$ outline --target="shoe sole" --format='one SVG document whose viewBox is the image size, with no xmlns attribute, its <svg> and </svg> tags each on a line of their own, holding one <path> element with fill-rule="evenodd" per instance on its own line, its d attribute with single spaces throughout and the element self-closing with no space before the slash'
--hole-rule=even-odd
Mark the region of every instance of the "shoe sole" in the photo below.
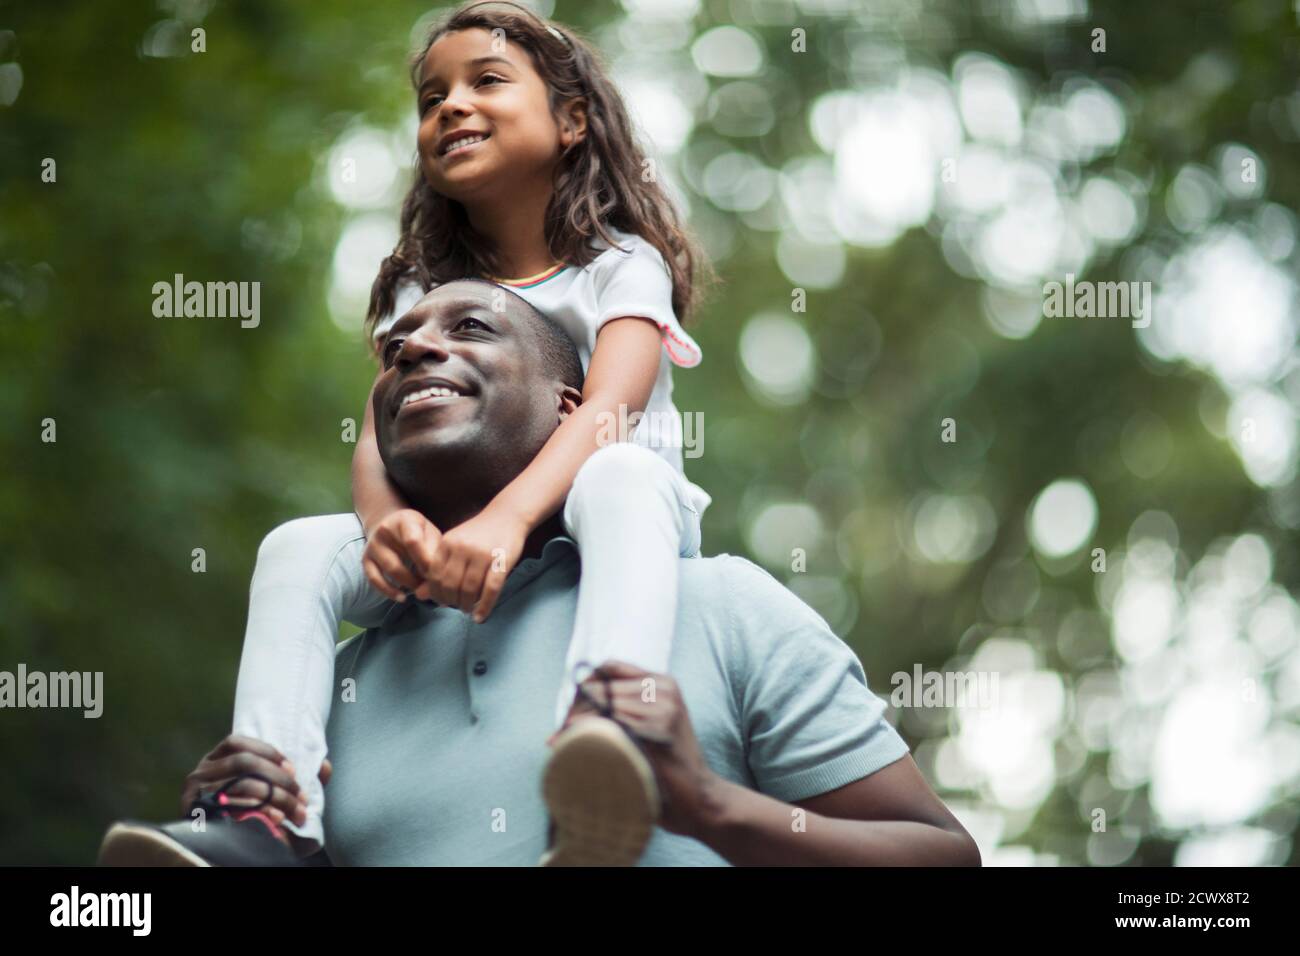
<svg viewBox="0 0 1300 956">
<path fill-rule="evenodd" d="M 550 867 L 587 866 L 632 866 L 641 857 L 661 812 L 660 795 L 650 763 L 620 726 L 607 718 L 584 717 L 558 737 L 543 776 L 543 795 L 555 828 L 554 845 L 543 856 L 539 865 Z"/>
<path fill-rule="evenodd" d="M 102 842 L 98 857 L 97 864 L 102 867 L 207 867 L 211 864 L 158 830 L 148 827 L 117 823 L 112 826 Z"/>
</svg>

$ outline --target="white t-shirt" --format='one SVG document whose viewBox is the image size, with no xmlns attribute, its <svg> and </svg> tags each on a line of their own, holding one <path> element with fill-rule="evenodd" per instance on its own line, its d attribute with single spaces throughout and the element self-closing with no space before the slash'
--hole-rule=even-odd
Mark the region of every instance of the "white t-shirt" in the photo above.
<svg viewBox="0 0 1300 956">
<path fill-rule="evenodd" d="M 599 329 L 610 320 L 623 317 L 640 317 L 652 320 L 659 327 L 666 361 L 661 360 L 657 378 L 642 418 L 635 425 L 616 423 L 610 427 L 620 432 L 611 436 L 640 445 L 665 458 L 677 471 L 682 472 L 684 439 L 690 438 L 689 447 L 699 448 L 703 439 L 699 414 L 693 415 L 689 436 L 684 431 L 681 415 L 672 401 L 672 365 L 690 368 L 700 364 L 703 351 L 679 323 L 672 307 L 672 276 L 659 250 L 637 235 L 609 230 L 620 249 L 610 247 L 597 237 L 593 240 L 605 249 L 586 267 L 559 266 L 537 276 L 519 280 L 494 280 L 515 292 L 563 328 L 576 344 L 584 372 L 588 367 Z M 408 280 L 397 286 L 394 311 L 376 324 L 375 339 L 381 338 L 394 322 L 426 294 L 416 282 Z M 702 488 L 688 481 L 694 504 L 701 516 L 712 499 Z"/>
</svg>

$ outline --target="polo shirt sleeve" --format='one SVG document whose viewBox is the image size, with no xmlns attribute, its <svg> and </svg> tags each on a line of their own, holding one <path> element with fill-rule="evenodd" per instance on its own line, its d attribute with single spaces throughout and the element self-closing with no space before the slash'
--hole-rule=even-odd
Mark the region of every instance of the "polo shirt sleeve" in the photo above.
<svg viewBox="0 0 1300 956">
<path fill-rule="evenodd" d="M 733 675 L 749 767 L 759 790 L 787 803 L 825 793 L 872 774 L 908 754 L 909 748 L 886 718 L 886 703 L 869 689 L 865 672 L 853 651 L 833 633 L 821 617 L 763 569 L 740 557 L 728 556 L 727 581 L 736 659 L 742 662 L 741 673 Z"/>
<path fill-rule="evenodd" d="M 659 329 L 665 352 L 675 365 L 685 368 L 694 367 L 702 362 L 702 350 L 680 324 L 672 304 L 673 285 L 670 271 L 663 257 L 655 247 L 638 236 L 629 236 L 620 243 L 621 249 L 609 249 L 599 259 L 593 271 L 593 282 L 597 300 L 596 331 L 613 319 L 628 317 L 646 318 L 654 322 Z"/>
</svg>

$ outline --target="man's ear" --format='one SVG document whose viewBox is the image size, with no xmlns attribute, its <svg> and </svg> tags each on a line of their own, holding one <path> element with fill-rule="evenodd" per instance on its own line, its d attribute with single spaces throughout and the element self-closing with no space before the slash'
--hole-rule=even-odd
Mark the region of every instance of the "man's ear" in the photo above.
<svg viewBox="0 0 1300 956">
<path fill-rule="evenodd" d="M 587 105 L 585 99 L 579 97 L 569 101 L 562 109 L 561 138 L 561 144 L 566 150 L 586 137 L 587 129 Z"/>
<path fill-rule="evenodd" d="M 558 406 L 559 420 L 563 421 L 577 409 L 582 404 L 582 393 L 573 387 L 565 385 L 559 395 L 559 402 Z"/>
</svg>

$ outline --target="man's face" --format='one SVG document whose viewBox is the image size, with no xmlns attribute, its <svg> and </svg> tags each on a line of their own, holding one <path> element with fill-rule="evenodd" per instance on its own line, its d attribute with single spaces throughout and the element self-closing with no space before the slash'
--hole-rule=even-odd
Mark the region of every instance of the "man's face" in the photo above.
<svg viewBox="0 0 1300 956">
<path fill-rule="evenodd" d="M 546 375 L 524 305 L 504 290 L 479 283 L 458 281 L 444 284 L 432 291 L 396 322 L 380 346 L 383 371 L 375 386 L 373 410 L 380 453 L 397 486 L 427 479 L 430 459 L 444 466 L 459 460 L 472 461 L 481 473 L 504 473 L 511 477 L 523 469 L 558 425 L 564 385 Z"/>
</svg>

